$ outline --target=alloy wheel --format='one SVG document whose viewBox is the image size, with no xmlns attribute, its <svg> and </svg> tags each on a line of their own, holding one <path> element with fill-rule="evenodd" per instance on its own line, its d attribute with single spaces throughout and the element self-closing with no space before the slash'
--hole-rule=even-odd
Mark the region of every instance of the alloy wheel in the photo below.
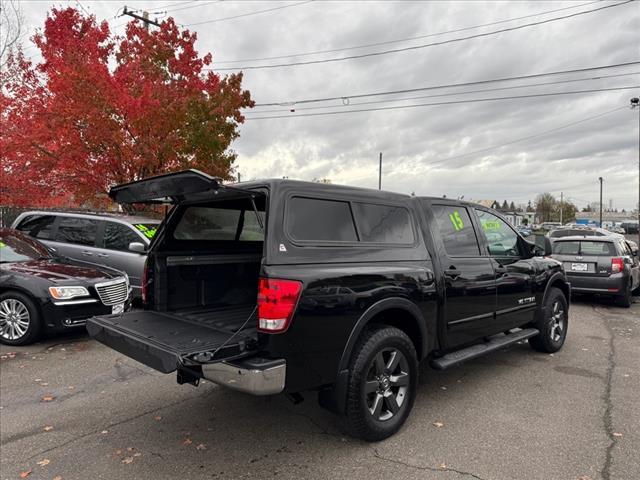
<svg viewBox="0 0 640 480">
<path fill-rule="evenodd" d="M 550 328 L 550 337 L 553 342 L 557 342 L 561 339 L 565 329 L 565 312 L 560 302 L 558 301 L 553 303 L 551 315 Z"/>
<path fill-rule="evenodd" d="M 408 391 L 410 379 L 408 361 L 402 352 L 395 348 L 385 348 L 376 354 L 370 365 L 365 382 L 364 393 L 367 407 L 374 420 L 385 421 L 390 419 L 396 415 L 408 397 Z"/>
<path fill-rule="evenodd" d="M 30 315 L 28 310 L 24 303 L 16 299 L 10 298 L 6 298 L 0 302 L 0 336 L 7 340 L 18 340 L 26 334 L 30 324 Z"/>
</svg>

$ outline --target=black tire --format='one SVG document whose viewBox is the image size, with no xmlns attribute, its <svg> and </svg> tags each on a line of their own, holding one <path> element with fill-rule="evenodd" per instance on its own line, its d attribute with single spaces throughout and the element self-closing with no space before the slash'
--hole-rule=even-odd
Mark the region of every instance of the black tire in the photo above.
<svg viewBox="0 0 640 480">
<path fill-rule="evenodd" d="M 563 293 L 559 288 L 551 287 L 544 302 L 541 315 L 536 327 L 540 330 L 539 334 L 529 339 L 530 346 L 535 350 L 546 353 L 554 353 L 561 349 L 565 341 L 568 328 L 568 305 L 567 300 Z"/>
<path fill-rule="evenodd" d="M 415 348 L 409 337 L 402 331 L 393 327 L 381 327 L 377 329 L 369 329 L 364 332 L 355 348 L 351 358 L 349 380 L 347 388 L 346 418 L 347 428 L 352 436 L 368 441 L 380 441 L 396 433 L 402 426 L 410 413 L 414 402 L 418 381 L 418 362 Z"/>
<path fill-rule="evenodd" d="M 0 342 L 7 345 L 18 346 L 26 345 L 34 342 L 38 337 L 41 331 L 41 320 L 39 311 L 33 300 L 23 293 L 15 291 L 11 291 L 0 294 Z M 19 329 L 15 326 L 17 312 L 23 312 L 23 306 L 29 316 L 26 320 L 28 324 L 22 333 L 24 326 L 25 316 L 19 316 Z"/>
<path fill-rule="evenodd" d="M 615 301 L 616 305 L 620 306 L 624 308 L 630 308 L 632 301 L 632 295 L 631 286 L 632 280 L 630 276 L 627 282 L 627 286 L 625 290 L 625 294 L 616 297 Z"/>
</svg>

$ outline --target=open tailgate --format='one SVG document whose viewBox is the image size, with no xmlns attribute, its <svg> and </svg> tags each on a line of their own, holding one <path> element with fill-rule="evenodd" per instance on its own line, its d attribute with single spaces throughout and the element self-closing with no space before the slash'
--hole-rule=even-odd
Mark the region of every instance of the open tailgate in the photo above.
<svg viewBox="0 0 640 480">
<path fill-rule="evenodd" d="M 238 332 L 230 342 L 233 332 L 210 325 L 199 324 L 169 313 L 153 311 L 135 311 L 119 315 L 113 315 L 94 317 L 87 321 L 87 329 L 91 337 L 119 352 L 163 373 L 171 373 L 181 365 L 190 366 L 240 358 L 252 353 L 250 349 L 255 331 L 251 329 Z M 239 321 L 246 319 L 250 312 L 245 307 L 233 313 L 237 316 Z M 230 313 L 227 308 L 225 315 Z"/>
</svg>

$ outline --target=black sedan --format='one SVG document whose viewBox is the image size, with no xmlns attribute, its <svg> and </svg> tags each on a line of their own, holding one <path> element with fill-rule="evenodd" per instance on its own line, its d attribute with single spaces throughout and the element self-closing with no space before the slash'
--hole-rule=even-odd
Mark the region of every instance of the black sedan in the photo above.
<svg viewBox="0 0 640 480">
<path fill-rule="evenodd" d="M 0 228 L 0 342 L 9 345 L 25 345 L 36 340 L 41 333 L 67 330 L 84 326 L 86 319 L 95 315 L 114 314 L 120 313 L 129 307 L 131 290 L 126 274 L 113 270 L 91 268 L 72 264 L 63 258 L 53 256 L 47 248 L 36 240 L 12 229 Z"/>
</svg>

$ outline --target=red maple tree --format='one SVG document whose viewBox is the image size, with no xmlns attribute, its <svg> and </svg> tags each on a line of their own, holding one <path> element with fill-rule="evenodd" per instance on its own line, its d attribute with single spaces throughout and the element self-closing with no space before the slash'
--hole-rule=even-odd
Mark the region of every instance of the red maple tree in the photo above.
<svg viewBox="0 0 640 480">
<path fill-rule="evenodd" d="M 238 126 L 245 120 L 240 109 L 253 106 L 250 93 L 241 87 L 242 73 L 221 77 L 207 68 L 212 59 L 211 53 L 200 57 L 195 49 L 197 34 L 179 28 L 170 17 L 159 28 L 148 30 L 137 21 L 128 23 L 125 36 L 113 36 L 106 21 L 98 23 L 94 16 L 86 16 L 74 8 L 53 9 L 48 16 L 42 32 L 33 38 L 42 55 L 42 61 L 35 65 L 18 52 L 11 57 L 6 68 L 0 74 L 0 155 L 2 162 L 1 203 L 17 205 L 54 205 L 71 201 L 77 204 L 105 204 L 105 193 L 110 185 L 185 168 L 195 168 L 226 179 L 232 178 L 235 153 L 228 147 L 238 136 Z"/>
</svg>

